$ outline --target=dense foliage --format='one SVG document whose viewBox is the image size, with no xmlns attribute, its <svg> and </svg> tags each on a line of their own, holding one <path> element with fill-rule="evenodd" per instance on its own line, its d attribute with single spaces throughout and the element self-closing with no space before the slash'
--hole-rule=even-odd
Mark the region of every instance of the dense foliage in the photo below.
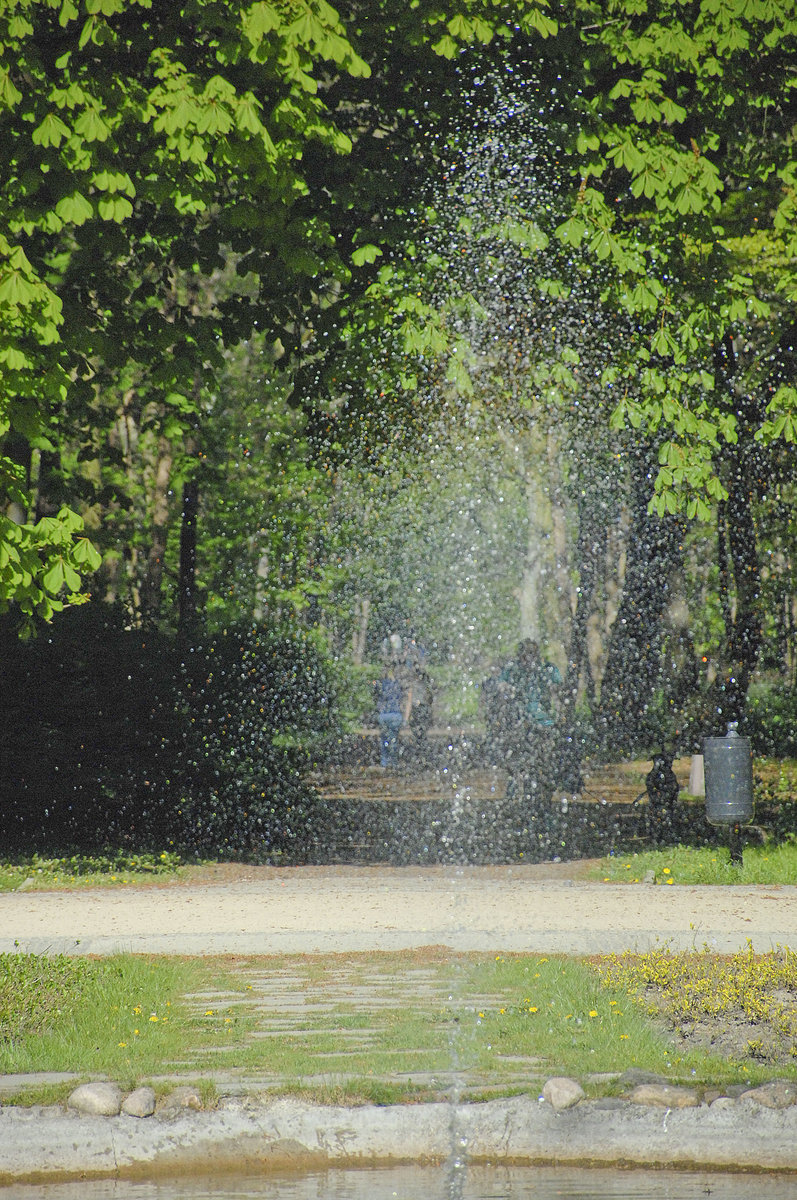
<svg viewBox="0 0 797 1200">
<path fill-rule="evenodd" d="M 335 722 L 336 682 L 308 637 L 266 634 L 249 626 L 218 633 L 183 657 L 168 637 L 124 628 L 120 612 L 95 604 L 63 615 L 51 633 L 24 644 L 8 631 L 2 641 L 5 681 L 0 710 L 4 732 L 4 764 L 0 824 L 4 846 L 17 850 L 34 845 L 43 852 L 73 846 L 99 850 L 110 845 L 142 850 L 264 858 L 298 850 L 314 801 L 304 781 L 311 754 Z"/>
<path fill-rule="evenodd" d="M 0 12 L 0 604 L 9 644 L 92 595 L 91 617 L 8 657 L 8 713 L 19 821 L 52 806 L 52 827 L 83 836 L 114 812 L 146 841 L 168 811 L 178 840 L 245 850 L 303 799 L 300 709 L 328 715 L 333 693 L 326 656 L 364 673 L 391 628 L 418 629 L 457 711 L 474 716 L 480 680 L 522 634 L 546 640 L 566 677 L 560 733 L 566 745 L 694 747 L 701 734 L 744 713 L 749 685 L 761 669 L 790 690 L 797 662 L 793 444 L 797 438 L 797 213 L 797 21 L 790 0 L 424 0 L 400 8 L 381 0 L 221 3 L 217 0 L 16 0 Z M 260 638 L 260 666 L 280 646 L 252 727 L 251 657 Z M 236 643 L 222 680 L 205 659 Z M 281 671 L 293 681 L 288 716 L 281 702 Z M 59 754 L 59 785 L 45 804 Z M 63 722 L 66 706 L 86 721 Z"/>
</svg>

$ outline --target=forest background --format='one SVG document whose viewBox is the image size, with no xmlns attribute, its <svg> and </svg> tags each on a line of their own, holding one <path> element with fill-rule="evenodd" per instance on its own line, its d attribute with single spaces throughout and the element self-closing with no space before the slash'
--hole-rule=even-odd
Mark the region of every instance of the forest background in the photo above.
<svg viewBox="0 0 797 1200">
<path fill-rule="evenodd" d="M 306 764 L 367 715 L 383 637 L 411 631 L 427 646 L 441 720 L 478 721 L 480 685 L 526 635 L 540 639 L 565 676 L 559 734 L 578 753 L 690 752 L 728 720 L 743 720 L 763 751 L 795 750 L 795 440 L 797 436 L 797 21 L 790 0 L 416 0 L 400 12 L 386 0 L 225 3 L 207 0 L 15 0 L 0 12 L 0 590 L 3 667 L 3 819 L 6 844 L 26 846 L 120 838 L 238 855 L 275 844 L 307 808 Z"/>
</svg>

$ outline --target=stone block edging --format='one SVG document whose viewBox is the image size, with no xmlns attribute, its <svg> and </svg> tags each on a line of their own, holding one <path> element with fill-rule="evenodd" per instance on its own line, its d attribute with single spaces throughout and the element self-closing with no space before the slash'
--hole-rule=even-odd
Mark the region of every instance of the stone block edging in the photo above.
<svg viewBox="0 0 797 1200">
<path fill-rule="evenodd" d="M 766 1169 L 797 1172 L 797 1106 L 773 1107 L 750 1095 L 675 1108 L 665 1102 L 640 1103 L 628 1098 L 581 1099 L 558 1110 L 541 1094 L 455 1106 L 442 1103 L 385 1107 L 323 1107 L 287 1100 L 227 1097 L 212 1111 L 176 1107 L 144 1120 L 126 1115 L 103 1117 L 54 1106 L 27 1109 L 10 1106 L 0 1109 L 0 1183 L 75 1177 L 135 1177 L 176 1174 L 186 1162 L 204 1165 L 208 1171 L 389 1164 L 446 1162 L 454 1151 L 472 1163 L 538 1163 L 604 1166 L 622 1164 L 718 1169 Z"/>
</svg>

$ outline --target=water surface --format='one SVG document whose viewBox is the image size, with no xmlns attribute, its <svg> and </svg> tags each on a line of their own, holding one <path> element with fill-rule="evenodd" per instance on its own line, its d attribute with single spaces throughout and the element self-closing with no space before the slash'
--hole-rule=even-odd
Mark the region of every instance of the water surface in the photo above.
<svg viewBox="0 0 797 1200">
<path fill-rule="evenodd" d="M 334 1170 L 310 1173 L 261 1176 L 200 1176 L 174 1180 L 130 1182 L 112 1180 L 48 1185 L 13 1185 L 0 1191 L 0 1200 L 707 1200 L 747 1200 L 759 1193 L 769 1200 L 797 1200 L 797 1175 L 717 1174 L 710 1172 L 690 1172 L 553 1168 L 471 1168 L 466 1172 L 429 1168 L 407 1167 L 377 1170 Z"/>
</svg>

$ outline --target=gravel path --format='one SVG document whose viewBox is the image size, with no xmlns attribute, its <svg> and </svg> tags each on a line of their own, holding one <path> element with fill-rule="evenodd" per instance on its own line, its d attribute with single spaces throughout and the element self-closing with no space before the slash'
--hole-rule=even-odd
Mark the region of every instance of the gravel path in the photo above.
<svg viewBox="0 0 797 1200">
<path fill-rule="evenodd" d="M 24 891 L 0 895 L 0 952 L 16 951 L 106 954 L 123 951 L 189 955 L 357 952 L 444 945 L 458 951 L 512 951 L 590 954 L 634 949 L 642 951 L 663 942 L 675 949 L 705 946 L 723 954 L 744 948 L 749 938 L 757 952 L 780 946 L 797 947 L 797 886 L 710 887 L 604 884 L 569 878 L 567 866 L 430 868 L 340 867 L 262 868 L 219 883 L 59 892 Z"/>
</svg>

